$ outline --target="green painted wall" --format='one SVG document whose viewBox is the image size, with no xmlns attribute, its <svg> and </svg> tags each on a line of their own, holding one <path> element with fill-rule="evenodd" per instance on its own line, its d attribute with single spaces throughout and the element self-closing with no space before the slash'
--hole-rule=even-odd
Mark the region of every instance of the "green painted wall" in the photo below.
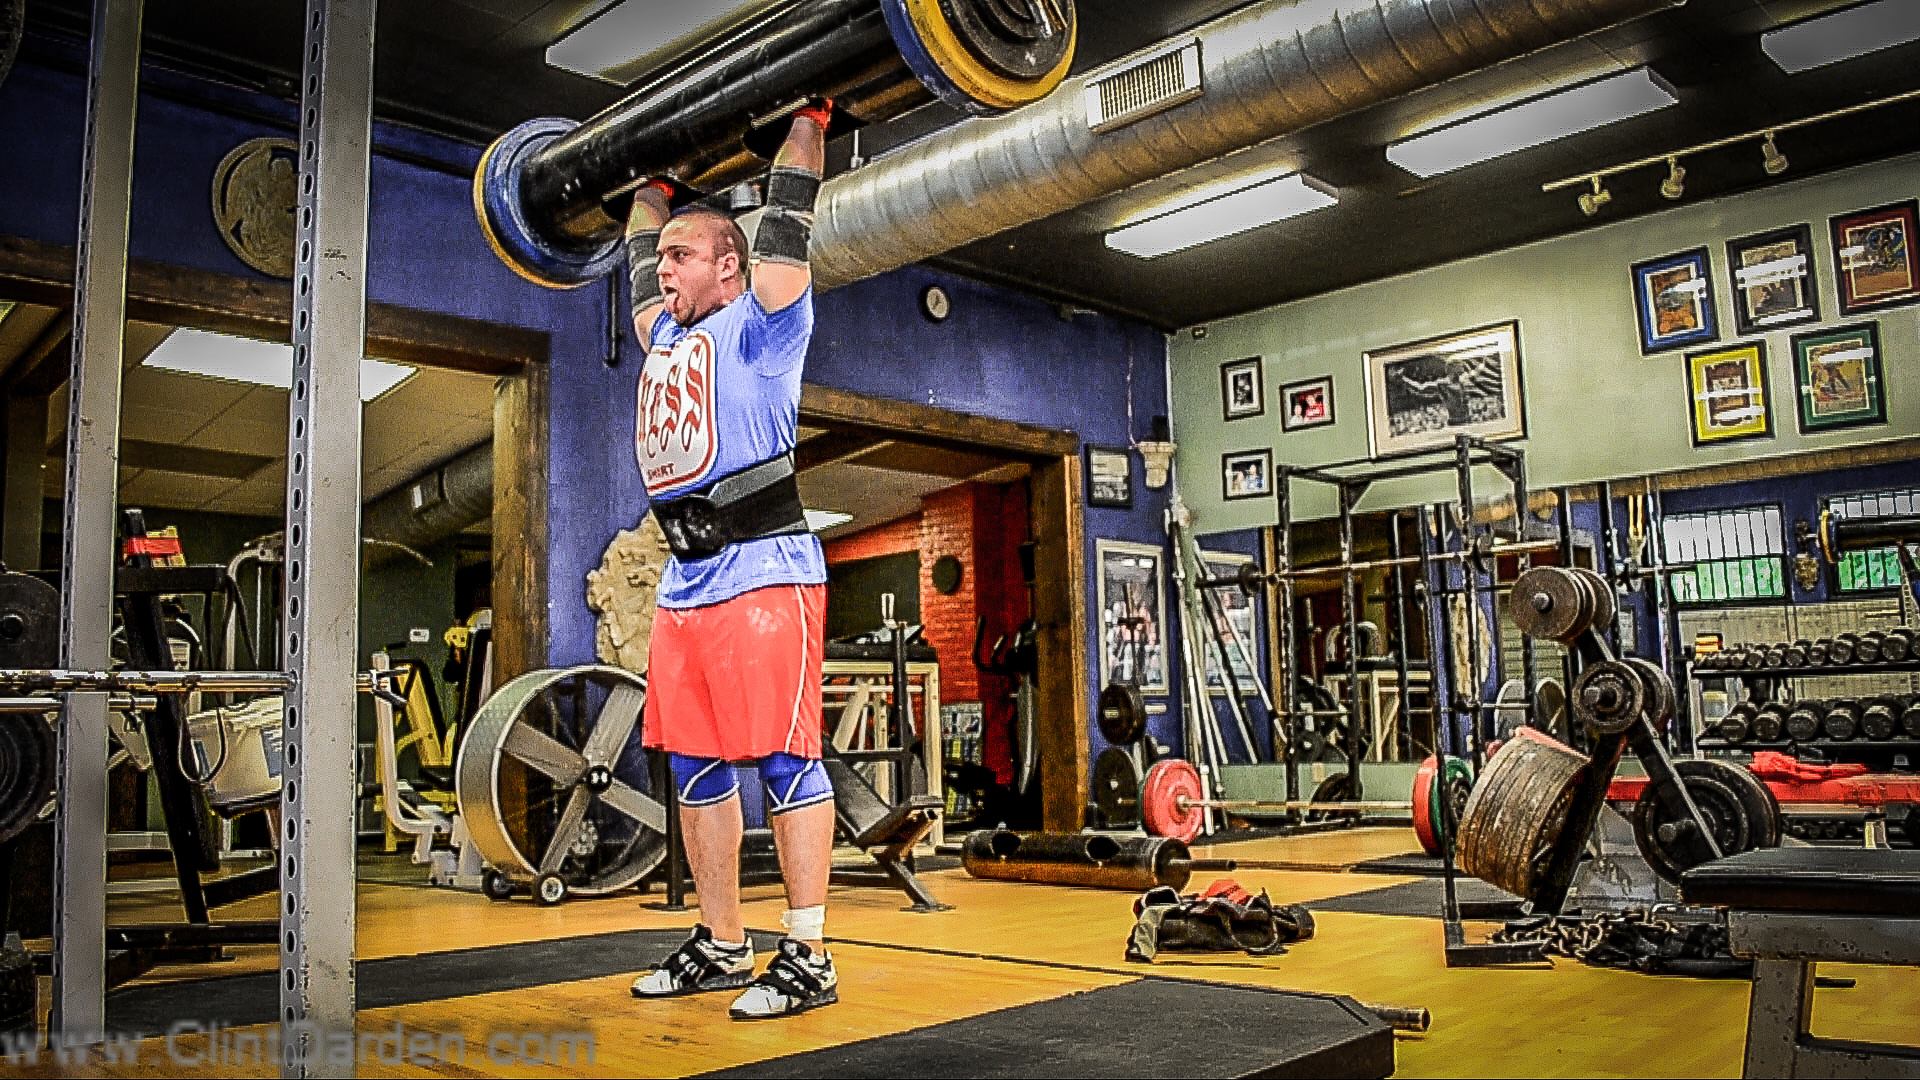
<svg viewBox="0 0 1920 1080">
<path fill-rule="evenodd" d="M 1920 306 L 1840 318 L 1827 218 L 1920 195 L 1920 154 L 1714 201 L 1680 204 L 1668 211 L 1264 310 L 1173 335 L 1170 353 L 1180 488 L 1203 534 L 1275 523 L 1272 499 L 1223 501 L 1220 476 L 1222 453 L 1271 446 L 1277 463 L 1316 464 L 1366 456 L 1368 441 L 1363 352 L 1518 318 L 1529 436 L 1523 443 L 1534 487 L 1630 476 L 1893 439 L 1920 433 Z M 1813 229 L 1822 321 L 1765 335 L 1775 437 L 1700 449 L 1691 446 L 1685 350 L 1641 356 L 1628 267 L 1641 261 L 1705 245 L 1709 250 L 1722 345 L 1736 340 L 1725 244 L 1728 239 L 1801 223 Z M 1879 321 L 1890 423 L 1805 437 L 1798 434 L 1790 338 L 1793 334 L 1868 319 Z M 1281 434 L 1279 387 L 1330 373 L 1335 377 L 1335 426 Z M 1222 422 L 1220 364 L 1255 355 L 1262 357 L 1267 407 L 1262 417 Z M 1379 485 L 1361 505 L 1373 509 L 1451 498 L 1451 473 Z M 1296 519 L 1331 515 L 1334 499 L 1321 485 L 1295 484 Z M 1659 177 L 1649 171 L 1615 179 L 1615 185 L 1654 184 Z M 1497 490 L 1490 471 L 1481 490 Z M 1570 193 L 1564 212 L 1577 215 Z"/>
</svg>

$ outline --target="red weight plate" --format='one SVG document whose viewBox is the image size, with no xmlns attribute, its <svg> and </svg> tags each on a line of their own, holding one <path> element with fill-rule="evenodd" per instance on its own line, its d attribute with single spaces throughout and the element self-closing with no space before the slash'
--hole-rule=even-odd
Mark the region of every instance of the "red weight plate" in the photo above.
<svg viewBox="0 0 1920 1080">
<path fill-rule="evenodd" d="M 1204 809 L 1198 803 L 1205 798 L 1200 777 L 1195 767 L 1185 760 L 1165 759 L 1150 768 L 1142 790 L 1141 803 L 1142 821 L 1148 833 L 1190 843 L 1200 834 L 1204 820 Z"/>
<path fill-rule="evenodd" d="M 1432 793 L 1439 767 L 1438 757 L 1429 755 L 1420 765 L 1414 778 L 1411 795 L 1413 827 L 1422 849 L 1432 856 L 1442 853 L 1432 813 Z"/>
</svg>

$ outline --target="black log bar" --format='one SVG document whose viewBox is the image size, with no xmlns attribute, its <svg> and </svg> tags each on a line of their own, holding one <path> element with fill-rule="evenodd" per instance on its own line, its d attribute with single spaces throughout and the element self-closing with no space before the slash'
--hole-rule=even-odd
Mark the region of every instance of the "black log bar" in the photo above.
<svg viewBox="0 0 1920 1080">
<path fill-rule="evenodd" d="M 724 189 L 765 169 L 765 160 L 747 148 L 746 138 L 767 115 L 816 95 L 833 96 L 837 109 L 870 122 L 896 115 L 931 100 L 932 94 L 912 76 L 894 43 L 877 0 L 798 0 L 781 5 L 721 38 L 724 47 L 704 49 L 643 83 L 637 91 L 530 156 L 525 165 L 522 203 L 536 231 L 594 244 L 622 225 L 602 210 L 604 202 L 658 175 L 701 193 Z"/>
</svg>

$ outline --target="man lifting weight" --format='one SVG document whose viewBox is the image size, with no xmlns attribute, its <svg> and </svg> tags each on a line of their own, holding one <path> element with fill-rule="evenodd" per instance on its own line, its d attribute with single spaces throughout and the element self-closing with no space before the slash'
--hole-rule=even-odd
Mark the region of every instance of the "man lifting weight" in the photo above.
<svg viewBox="0 0 1920 1080">
<path fill-rule="evenodd" d="M 644 744 L 667 752 L 680 801 L 682 834 L 704 920 L 681 947 L 631 985 L 635 997 L 654 998 L 745 987 L 729 1010 L 736 1020 L 776 1017 L 836 1002 L 837 974 L 822 941 L 834 822 L 833 792 L 820 758 L 826 567 L 821 545 L 806 525 L 793 468 L 802 368 L 814 323 L 807 250 L 831 106 L 819 101 L 797 111 L 769 174 L 765 213 L 750 252 L 743 232 L 727 214 L 694 206 L 670 215 L 668 185 L 655 181 L 637 192 L 626 232 L 635 334 L 649 348 L 637 391 L 636 452 L 651 506 L 675 554 L 662 578 L 650 651 Z M 765 791 L 788 902 L 784 937 L 765 972 L 754 978 L 755 958 L 742 922 L 738 885 L 742 820 L 734 763 L 754 765 Z"/>
</svg>

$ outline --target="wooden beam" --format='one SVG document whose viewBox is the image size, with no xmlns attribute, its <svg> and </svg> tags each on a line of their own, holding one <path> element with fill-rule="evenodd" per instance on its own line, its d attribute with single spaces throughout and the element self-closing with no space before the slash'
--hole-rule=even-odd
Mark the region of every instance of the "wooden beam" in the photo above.
<svg viewBox="0 0 1920 1080">
<path fill-rule="evenodd" d="M 549 551 L 547 471 L 550 457 L 549 366 L 529 365 L 519 373 L 501 379 L 495 390 L 492 557 L 493 573 L 493 684 L 496 688 L 515 676 L 548 665 L 549 622 L 548 617 L 549 584 L 547 571 Z M 511 456 L 501 453 L 502 448 L 512 448 Z"/>
<path fill-rule="evenodd" d="M 0 381 L 10 396 L 45 398 L 66 382 L 71 373 L 71 345 L 73 323 L 71 310 L 66 308 L 6 370 Z"/>
<path fill-rule="evenodd" d="M 801 422 L 843 429 L 850 428 L 881 432 L 893 438 L 940 446 L 996 450 L 1037 461 L 1080 453 L 1080 438 L 1073 433 L 820 386 L 809 383 L 803 387 L 800 409 Z"/>
<path fill-rule="evenodd" d="M 794 451 L 796 472 L 803 473 L 814 469 L 844 462 L 861 454 L 886 444 L 890 440 L 877 432 L 860 429 L 828 431 L 798 444 Z"/>
<path fill-rule="evenodd" d="M 1037 731 L 1040 748 L 1043 828 L 1049 831 L 1077 831 L 1084 826 L 1089 779 L 1088 721 L 1093 701 L 1087 685 L 1088 631 L 1084 529 L 1081 503 L 1081 460 L 1077 450 L 1036 466 L 1032 479 L 1032 522 L 1036 545 L 1033 617 L 1038 625 Z"/>
<path fill-rule="evenodd" d="M 127 287 L 129 319 L 191 327 L 266 340 L 291 340 L 292 289 L 289 283 L 246 278 L 140 260 L 130 262 Z M 419 366 L 494 375 L 508 375 L 531 363 L 545 363 L 550 350 L 549 334 L 523 328 L 371 301 L 367 305 L 367 353 L 372 356 Z M 0 293 L 52 306 L 70 305 L 75 255 L 73 248 L 0 235 Z"/>
</svg>

